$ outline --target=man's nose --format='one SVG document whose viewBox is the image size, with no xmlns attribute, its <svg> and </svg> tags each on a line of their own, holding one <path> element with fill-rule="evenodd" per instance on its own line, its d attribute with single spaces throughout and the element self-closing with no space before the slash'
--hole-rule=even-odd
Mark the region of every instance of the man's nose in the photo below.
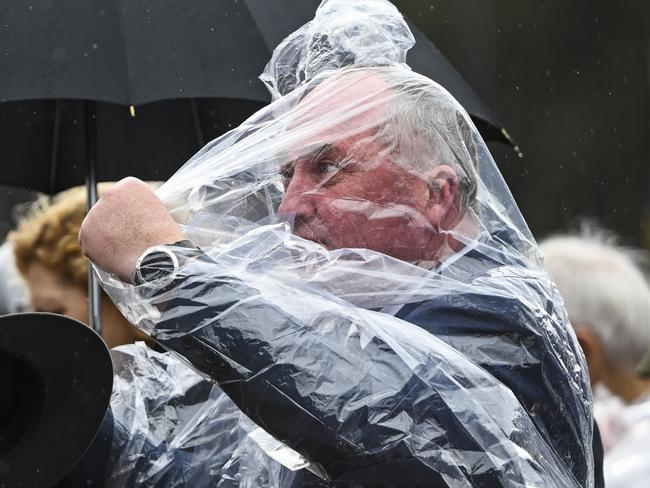
<svg viewBox="0 0 650 488">
<path fill-rule="evenodd" d="M 310 182 L 308 177 L 299 171 L 295 171 L 293 176 L 287 185 L 285 191 L 282 201 L 278 209 L 278 213 L 285 214 L 293 214 L 303 216 L 311 215 L 315 209 L 314 199 L 316 188 L 314 184 Z"/>
</svg>

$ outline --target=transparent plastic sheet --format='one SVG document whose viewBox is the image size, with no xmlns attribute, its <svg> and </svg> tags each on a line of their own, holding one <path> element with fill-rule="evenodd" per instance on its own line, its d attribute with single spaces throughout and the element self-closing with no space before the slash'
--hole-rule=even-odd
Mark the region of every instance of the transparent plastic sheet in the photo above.
<svg viewBox="0 0 650 488">
<path fill-rule="evenodd" d="M 112 457 L 105 487 L 141 486 L 190 486 L 195 487 L 270 486 L 280 488 L 280 484 L 268 484 L 269 478 L 280 481 L 279 471 L 286 470 L 285 476 L 291 472 L 266 455 L 260 444 L 272 452 L 272 438 L 259 430 L 215 384 L 207 380 L 171 354 L 155 352 L 142 342 L 113 349 L 112 354 L 116 380 L 111 401 L 111 408 L 115 423 Z M 304 462 L 296 452 L 283 452 L 285 461 Z"/>
<path fill-rule="evenodd" d="M 441 86 L 411 71 L 403 62 L 413 39 L 404 20 L 389 2 L 330 0 L 322 3 L 314 20 L 280 43 L 262 77 L 274 95 L 274 102 L 229 133 L 207 145 L 156 192 L 199 251 L 175 246 L 181 267 L 171 281 L 134 287 L 98 270 L 104 288 L 129 320 L 217 385 L 199 403 L 180 398 L 193 387 L 142 368 L 124 369 L 114 397 L 130 399 L 118 408 L 123 442 L 116 442 L 114 473 L 138 473 L 137 486 L 156 486 L 161 472 L 167 472 L 164 486 L 182 486 L 193 473 L 205 473 L 205 486 L 593 486 L 591 395 L 584 361 L 556 290 L 541 268 L 537 247 L 502 177 L 467 113 Z M 152 391 L 158 406 L 130 415 L 129 403 Z M 305 459 L 305 468 L 288 453 L 294 451 Z M 276 438 L 259 441 L 259 428 Z M 188 435 L 196 439 L 187 450 L 182 442 Z M 186 421 L 188 412 L 206 412 Z M 170 418 L 179 419 L 174 429 L 168 427 Z"/>
</svg>

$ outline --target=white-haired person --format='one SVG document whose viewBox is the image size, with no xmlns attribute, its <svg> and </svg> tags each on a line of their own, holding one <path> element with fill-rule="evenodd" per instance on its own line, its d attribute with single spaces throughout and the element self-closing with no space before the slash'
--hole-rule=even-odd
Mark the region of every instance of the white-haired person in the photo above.
<svg viewBox="0 0 650 488">
<path fill-rule="evenodd" d="M 558 235 L 545 240 L 541 245 L 546 267 L 564 299 L 567 312 L 587 361 L 592 385 L 596 389 L 594 413 L 602 432 L 605 454 L 604 467 L 606 486 L 646 486 L 650 475 L 650 379 L 639 376 L 636 367 L 650 347 L 650 288 L 639 266 L 638 253 L 615 244 L 615 239 L 606 232 L 586 229 L 579 235 Z"/>
<path fill-rule="evenodd" d="M 17 269 L 15 259 L 13 247 L 10 242 L 6 242 L 0 246 L 0 315 L 27 311 L 30 309 L 29 302 L 29 294 L 27 286 L 24 280 Z"/>
</svg>

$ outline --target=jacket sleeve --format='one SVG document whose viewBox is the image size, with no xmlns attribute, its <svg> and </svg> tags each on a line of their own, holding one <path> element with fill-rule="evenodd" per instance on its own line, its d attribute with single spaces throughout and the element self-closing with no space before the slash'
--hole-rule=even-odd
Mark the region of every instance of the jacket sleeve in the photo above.
<svg viewBox="0 0 650 488">
<path fill-rule="evenodd" d="M 544 442 L 509 389 L 446 344 L 416 326 L 384 314 L 359 309 L 299 283 L 286 283 L 271 277 L 228 273 L 204 254 L 181 272 L 172 286 L 160 295 L 158 305 L 163 311 L 152 335 L 160 344 L 184 357 L 192 366 L 215 381 L 245 414 L 270 434 L 307 458 L 320 478 L 372 486 L 444 486 L 458 482 L 516 486 L 535 479 L 543 486 L 574 486 L 571 475 Z"/>
</svg>

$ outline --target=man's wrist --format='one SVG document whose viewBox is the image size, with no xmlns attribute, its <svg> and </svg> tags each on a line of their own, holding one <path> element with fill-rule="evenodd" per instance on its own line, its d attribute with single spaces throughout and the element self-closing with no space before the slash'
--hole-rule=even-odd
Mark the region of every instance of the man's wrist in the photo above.
<svg viewBox="0 0 650 488">
<path fill-rule="evenodd" d="M 173 243 L 154 246 L 150 247 L 143 252 L 137 260 L 135 265 L 129 277 L 131 283 L 137 286 L 142 285 L 146 285 L 159 289 L 167 288 L 175 279 L 180 268 L 193 260 L 203 252 L 189 240 L 184 239 Z"/>
</svg>

